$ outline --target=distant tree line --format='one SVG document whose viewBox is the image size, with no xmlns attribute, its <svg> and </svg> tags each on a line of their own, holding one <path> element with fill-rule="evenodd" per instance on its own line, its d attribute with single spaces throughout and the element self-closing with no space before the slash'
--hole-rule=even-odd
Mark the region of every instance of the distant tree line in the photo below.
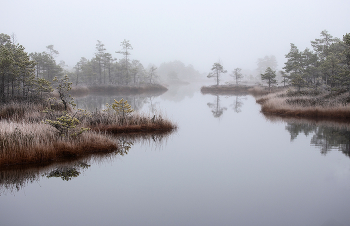
<svg viewBox="0 0 350 226">
<path fill-rule="evenodd" d="M 96 52 L 92 59 L 86 59 L 85 57 L 81 57 L 80 61 L 74 66 L 74 72 L 69 74 L 72 80 L 75 85 L 83 84 L 88 85 L 103 85 L 107 84 L 126 85 L 134 85 L 142 83 L 156 83 L 158 77 L 156 72 L 157 68 L 152 65 L 147 71 L 144 67 L 138 60 L 131 60 L 130 58 L 132 47 L 128 40 L 121 41 L 121 50 L 115 52 L 123 55 L 119 60 L 113 58 L 111 53 L 107 52 L 104 44 L 98 40 L 95 48 Z"/>
<path fill-rule="evenodd" d="M 157 71 L 157 67 L 151 66 L 147 71 L 138 60 L 130 60 L 130 51 L 133 49 L 129 41 L 125 40 L 121 43 L 121 50 L 115 52 L 123 55 L 118 62 L 111 54 L 107 52 L 101 41 L 97 41 L 95 54 L 93 58 L 89 60 L 83 57 L 75 66 L 73 71 L 69 72 L 64 70 L 65 62 L 63 61 L 57 64 L 55 58 L 60 53 L 51 45 L 46 46 L 46 51 L 40 52 L 36 52 L 28 54 L 23 46 L 15 43 L 15 39 L 8 35 L 1 33 L 0 36 L 0 101 L 9 101 L 15 99 L 37 99 L 37 97 L 43 97 L 44 94 L 52 91 L 51 83 L 55 81 L 55 78 L 62 78 L 66 74 L 74 85 L 99 85 L 110 84 L 127 85 L 145 83 L 156 83 L 158 78 Z"/>
</svg>

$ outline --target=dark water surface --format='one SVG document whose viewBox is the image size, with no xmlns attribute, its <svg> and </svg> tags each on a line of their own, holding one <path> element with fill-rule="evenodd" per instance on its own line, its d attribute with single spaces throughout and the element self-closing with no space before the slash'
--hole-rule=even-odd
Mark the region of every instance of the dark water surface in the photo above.
<svg viewBox="0 0 350 226">
<path fill-rule="evenodd" d="M 350 169 L 349 148 L 350 134 L 347 126 L 294 120 L 284 121 L 265 118 L 260 112 L 260 107 L 251 96 L 225 96 L 203 95 L 199 92 L 200 86 L 173 87 L 167 92 L 159 96 L 148 97 L 142 96 L 126 97 L 134 108 L 141 112 L 162 112 L 178 124 L 178 131 L 159 141 L 152 137 L 147 140 L 137 140 L 124 145 L 130 147 L 123 155 L 87 162 L 80 162 L 63 167 L 55 166 L 7 172 L 0 172 L 1 185 L 0 208 L 0 225 L 46 225 L 208 225 L 293 226 L 297 225 L 320 226 L 350 225 Z M 88 97 L 77 99 L 79 107 L 87 107 L 91 110 L 104 107 L 105 102 L 110 102 L 120 97 Z M 64 175 L 57 169 L 66 170 Z"/>
</svg>

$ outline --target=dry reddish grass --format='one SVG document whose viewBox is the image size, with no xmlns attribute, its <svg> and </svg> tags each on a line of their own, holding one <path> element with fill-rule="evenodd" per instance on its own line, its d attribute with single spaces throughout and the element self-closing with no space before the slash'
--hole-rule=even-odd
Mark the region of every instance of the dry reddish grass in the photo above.
<svg viewBox="0 0 350 226">
<path fill-rule="evenodd" d="M 5 121 L 0 121 L 0 166 L 17 164 L 38 163 L 42 163 L 54 161 L 61 159 L 82 156 L 88 153 L 104 151 L 111 151 L 117 149 L 117 143 L 107 136 L 102 134 L 98 134 L 94 132 L 87 132 L 76 138 L 63 138 L 57 137 L 57 133 L 53 132 L 52 128 L 45 124 L 33 123 L 17 123 Z"/>
<path fill-rule="evenodd" d="M 139 133 L 137 132 L 144 133 L 148 133 L 152 132 L 163 131 L 165 132 L 174 130 L 176 127 L 172 124 L 169 121 L 168 123 L 154 124 L 133 125 L 120 125 L 116 124 L 108 125 L 98 125 L 92 128 L 95 131 L 105 131 L 109 133 Z"/>
<path fill-rule="evenodd" d="M 172 131 L 177 129 L 177 125 L 167 119 L 164 119 L 161 115 L 155 116 L 149 116 L 137 114 L 133 114 L 123 119 L 113 114 L 105 113 L 97 113 L 87 120 L 83 122 L 85 126 L 90 128 L 94 131 L 105 131 L 109 133 L 150 133 L 159 131 L 162 132 L 167 132 Z"/>
<path fill-rule="evenodd" d="M 258 86 L 254 86 L 254 87 L 249 88 L 248 93 L 254 96 L 255 96 L 255 97 L 269 94 L 271 92 L 275 92 L 276 89 L 272 89 L 269 91 L 267 87 Z"/>
<path fill-rule="evenodd" d="M 345 94 L 340 95 L 336 96 L 331 96 L 327 93 L 323 93 L 312 95 L 291 96 L 290 93 L 294 93 L 286 90 L 277 93 L 266 95 L 257 99 L 256 102 L 262 105 L 261 110 L 264 114 L 273 115 L 277 115 L 283 117 L 295 117 L 316 118 L 320 119 L 322 118 L 342 120 L 350 120 L 350 105 L 344 104 L 344 99 L 346 99 Z"/>
<path fill-rule="evenodd" d="M 93 130 L 84 133 L 75 138 L 71 137 L 67 137 L 63 138 L 58 136 L 56 129 L 42 122 L 48 118 L 54 120 L 62 114 L 59 110 L 50 115 L 42 112 L 45 108 L 45 104 L 17 104 L 6 104 L 0 107 L 1 118 L 0 123 L 0 166 L 34 163 L 46 164 L 55 161 L 59 161 L 63 159 L 75 159 L 93 153 L 108 153 L 118 149 L 117 140 L 106 133 L 120 134 L 131 133 L 167 133 L 174 130 L 178 127 L 170 121 L 161 117 L 161 115 L 153 116 L 149 116 L 133 114 L 122 120 L 121 118 L 113 114 L 100 112 L 89 115 L 79 112 L 75 116 L 81 121 L 81 126 L 90 128 Z"/>
</svg>

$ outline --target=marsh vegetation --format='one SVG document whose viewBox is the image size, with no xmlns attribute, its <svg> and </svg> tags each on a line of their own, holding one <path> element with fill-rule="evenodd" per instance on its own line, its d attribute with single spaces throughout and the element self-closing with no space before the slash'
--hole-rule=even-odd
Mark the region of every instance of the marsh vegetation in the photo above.
<svg viewBox="0 0 350 226">
<path fill-rule="evenodd" d="M 111 105 L 104 103 L 107 107 L 104 111 L 99 110 L 92 113 L 85 110 L 75 108 L 74 99 L 71 95 L 73 85 L 68 75 L 62 76 L 62 67 L 56 64 L 54 58 L 58 53 L 52 45 L 47 46 L 48 52 L 27 54 L 22 46 L 14 44 L 8 35 L 0 34 L 0 74 L 1 78 L 0 89 L 1 102 L 0 111 L 0 167 L 12 165 L 41 163 L 39 164 L 78 158 L 92 153 L 103 152 L 113 152 L 120 148 L 117 139 L 110 134 L 131 133 L 168 132 L 176 129 L 176 125 L 159 114 L 148 115 L 134 112 L 126 100 L 115 100 Z M 75 88 L 75 92 L 79 94 L 86 92 L 122 94 L 156 92 L 161 93 L 167 91 L 165 87 L 154 83 L 156 76 L 154 67 L 150 84 L 136 85 L 136 76 L 133 86 L 128 85 L 128 80 L 123 79 L 122 85 L 104 85 L 106 81 L 101 72 L 103 46 L 99 41 L 97 58 L 100 72 L 98 79 L 100 83 L 87 88 Z M 129 78 L 130 69 L 128 63 L 129 50 L 133 48 L 128 42 L 124 40 L 121 53 L 125 56 L 123 67 L 123 75 Z M 106 67 L 106 62 L 102 65 Z M 103 70 L 104 75 L 107 70 Z"/>
</svg>

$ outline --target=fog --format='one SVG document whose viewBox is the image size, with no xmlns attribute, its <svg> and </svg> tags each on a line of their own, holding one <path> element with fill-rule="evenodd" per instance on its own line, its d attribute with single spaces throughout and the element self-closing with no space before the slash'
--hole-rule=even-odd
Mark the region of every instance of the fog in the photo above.
<svg viewBox="0 0 350 226">
<path fill-rule="evenodd" d="M 291 1 L 269 0 L 265 1 L 249 0 L 230 1 L 226 0 L 209 1 L 205 0 L 189 0 L 166 1 L 156 0 L 142 1 L 138 0 L 118 1 L 105 0 L 95 1 L 88 0 L 82 1 L 13 0 L 2 2 L 0 10 L 0 33 L 11 34 L 16 34 L 17 41 L 25 47 L 27 52 L 44 52 L 46 46 L 52 44 L 60 53 L 56 61 L 64 60 L 69 67 L 73 67 L 81 57 L 92 58 L 95 52 L 95 46 L 98 40 L 102 41 L 108 52 L 118 59 L 123 57 L 115 52 L 121 49 L 120 44 L 124 39 L 129 40 L 133 47 L 131 58 L 139 60 L 143 65 L 154 64 L 159 67 L 160 63 L 179 60 L 187 65 L 192 64 L 195 69 L 203 73 L 209 72 L 214 62 L 220 61 L 227 70 L 231 71 L 237 67 L 252 70 L 256 68 L 257 59 L 269 55 L 277 56 L 278 68 L 283 68 L 285 60 L 284 56 L 290 50 L 290 43 L 294 43 L 301 50 L 310 46 L 310 41 L 319 38 L 321 30 L 326 30 L 335 37 L 341 38 L 345 34 L 350 32 L 349 16 L 350 6 L 349 2 L 345 0 L 322 1 L 318 0 L 303 1 L 299 0 Z"/>
</svg>

